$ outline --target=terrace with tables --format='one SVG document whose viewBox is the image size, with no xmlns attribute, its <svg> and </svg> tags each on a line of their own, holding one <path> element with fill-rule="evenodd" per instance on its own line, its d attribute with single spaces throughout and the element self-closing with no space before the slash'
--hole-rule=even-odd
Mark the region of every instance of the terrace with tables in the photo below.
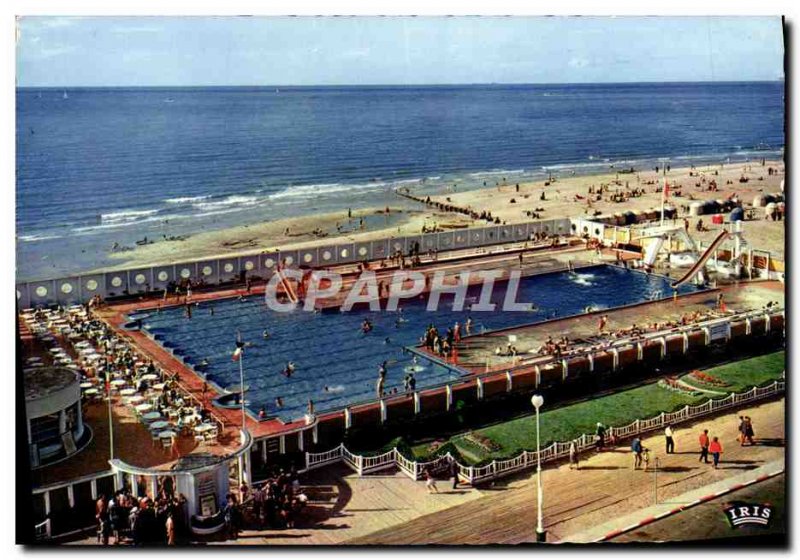
<svg viewBox="0 0 800 560">
<path fill-rule="evenodd" d="M 227 455 L 240 446 L 237 427 L 227 426 L 181 385 L 179 379 L 140 355 L 128 341 L 116 334 L 104 322 L 95 319 L 88 307 L 74 306 L 66 309 L 40 310 L 25 310 L 19 315 L 24 351 L 24 372 L 29 373 L 39 366 L 58 365 L 73 371 L 80 381 L 83 420 L 94 430 L 94 440 L 80 453 L 58 463 L 33 471 L 33 480 L 38 486 L 108 470 L 112 446 L 109 420 L 113 428 L 113 456 L 133 466 L 144 468 L 168 468 L 181 457 L 190 454 Z"/>
</svg>

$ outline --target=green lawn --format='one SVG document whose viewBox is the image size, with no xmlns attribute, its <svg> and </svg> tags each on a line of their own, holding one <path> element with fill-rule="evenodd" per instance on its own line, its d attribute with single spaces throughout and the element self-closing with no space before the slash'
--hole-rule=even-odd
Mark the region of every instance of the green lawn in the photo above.
<svg viewBox="0 0 800 560">
<path fill-rule="evenodd" d="M 685 381 L 697 387 L 726 392 L 740 392 L 748 390 L 754 386 L 760 386 L 770 383 L 775 379 L 779 378 L 785 367 L 785 352 L 781 351 L 707 369 L 701 371 L 730 383 L 725 387 L 705 386 L 690 379 L 685 379 Z"/>
<path fill-rule="evenodd" d="M 671 412 L 684 406 L 702 403 L 709 399 L 708 395 L 692 395 L 669 391 L 654 383 L 547 411 L 547 402 L 541 416 L 541 442 L 543 447 L 554 441 L 565 441 L 578 437 L 584 433 L 593 433 L 597 422 L 601 422 L 607 426 L 622 426 L 639 419 L 647 419 L 663 412 Z M 780 377 L 785 367 L 784 351 L 716 367 L 705 371 L 730 383 L 724 390 L 728 392 L 739 392 L 756 385 L 762 385 Z M 482 434 L 499 444 L 503 448 L 496 452 L 487 453 L 474 446 L 468 446 L 464 450 L 469 458 L 480 455 L 482 459 L 511 456 L 520 449 L 535 449 L 535 417 L 531 415 L 478 430 Z M 461 442 L 456 439 L 454 443 L 461 449 Z"/>
</svg>

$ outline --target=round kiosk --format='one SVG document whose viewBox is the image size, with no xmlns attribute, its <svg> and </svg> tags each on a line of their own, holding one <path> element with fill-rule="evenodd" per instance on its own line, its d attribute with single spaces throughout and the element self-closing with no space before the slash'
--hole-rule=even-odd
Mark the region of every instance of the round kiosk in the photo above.
<svg viewBox="0 0 800 560">
<path fill-rule="evenodd" d="M 81 405 L 80 379 L 74 370 L 58 367 L 41 367 L 25 371 L 24 376 L 27 434 L 31 464 L 32 468 L 42 467 L 73 456 L 89 443 L 92 437 L 91 430 L 83 424 Z"/>
<path fill-rule="evenodd" d="M 135 495 L 147 494 L 153 499 L 157 496 L 163 484 L 168 483 L 174 490 L 186 498 L 185 521 L 194 535 L 211 535 L 220 531 L 224 526 L 223 510 L 230 487 L 231 466 L 235 466 L 241 482 L 251 483 L 251 469 L 249 452 L 253 442 L 250 433 L 244 429 L 239 431 L 239 447 L 226 455 L 218 455 L 210 453 L 191 453 L 180 457 L 172 467 L 167 469 L 137 467 L 116 458 L 109 461 L 117 479 L 116 488 L 128 488 Z"/>
</svg>

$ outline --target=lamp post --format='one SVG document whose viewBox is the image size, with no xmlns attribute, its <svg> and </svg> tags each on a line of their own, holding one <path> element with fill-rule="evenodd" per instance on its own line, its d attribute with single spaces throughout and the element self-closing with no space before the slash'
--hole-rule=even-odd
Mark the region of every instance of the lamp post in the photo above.
<svg viewBox="0 0 800 560">
<path fill-rule="evenodd" d="M 536 438 L 537 460 L 537 515 L 536 542 L 546 542 L 546 533 L 543 527 L 543 497 L 541 473 L 541 462 L 539 411 L 544 402 L 543 396 L 536 394 L 531 398 L 531 402 L 536 411 Z"/>
</svg>

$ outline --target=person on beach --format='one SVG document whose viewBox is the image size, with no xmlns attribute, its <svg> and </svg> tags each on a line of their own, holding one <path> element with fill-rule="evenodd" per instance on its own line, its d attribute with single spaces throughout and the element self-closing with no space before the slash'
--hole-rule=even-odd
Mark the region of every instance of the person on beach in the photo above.
<svg viewBox="0 0 800 560">
<path fill-rule="evenodd" d="M 708 434 L 708 430 L 706 429 L 700 434 L 699 439 L 699 443 L 701 448 L 699 461 L 708 464 L 709 462 L 709 452 L 710 440 Z"/>
<path fill-rule="evenodd" d="M 664 432 L 665 436 L 666 450 L 666 454 L 670 454 L 674 453 L 674 444 L 673 431 L 671 425 L 667 425 Z"/>
<path fill-rule="evenodd" d="M 722 446 L 717 437 L 715 436 L 712 440 L 709 446 L 709 451 L 713 458 L 713 468 L 717 470 L 720 460 L 720 455 L 722 454 L 723 450 Z"/>
<path fill-rule="evenodd" d="M 472 331 L 472 326 L 473 322 L 471 317 L 468 317 L 465 323 L 465 331 L 467 336 L 471 335 Z"/>
</svg>

